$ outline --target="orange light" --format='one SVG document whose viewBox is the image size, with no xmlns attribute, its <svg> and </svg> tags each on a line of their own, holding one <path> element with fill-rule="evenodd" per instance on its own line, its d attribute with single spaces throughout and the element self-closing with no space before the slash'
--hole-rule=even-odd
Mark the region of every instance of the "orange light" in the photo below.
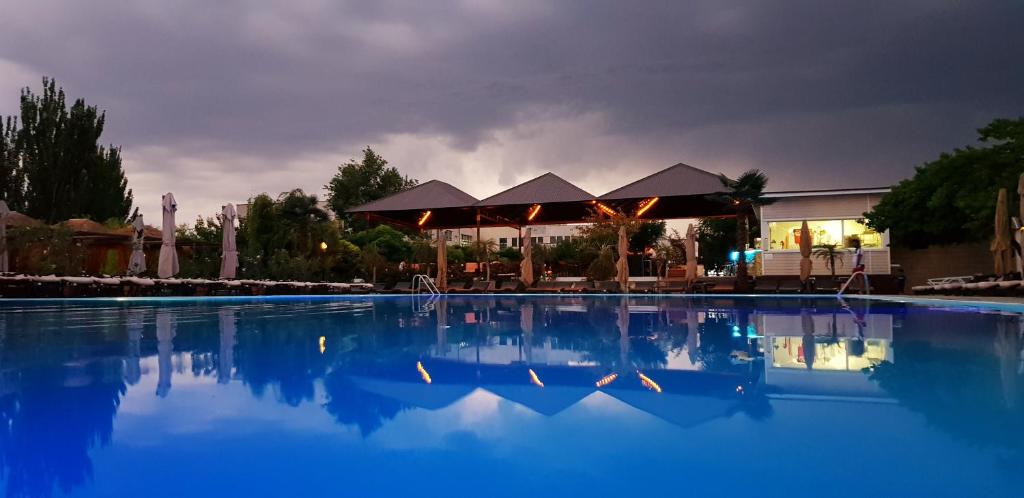
<svg viewBox="0 0 1024 498">
<path fill-rule="evenodd" d="M 527 220 L 532 222 L 539 212 L 541 208 L 541 204 L 535 204 L 530 210 L 528 214 Z"/>
<path fill-rule="evenodd" d="M 649 199 L 642 202 L 640 209 L 636 212 L 636 217 L 640 217 L 647 211 L 656 203 L 657 203 L 660 198 L 659 197 L 655 197 Z"/>
<path fill-rule="evenodd" d="M 535 372 L 531 369 L 528 370 L 528 371 L 530 378 L 531 383 L 538 386 L 539 387 L 544 387 L 544 383 L 540 380 Z"/>
<path fill-rule="evenodd" d="M 638 375 L 641 380 L 643 386 L 657 393 L 661 393 L 662 389 L 656 382 L 648 377 L 642 373 L 638 372 Z"/>
<path fill-rule="evenodd" d="M 325 336 L 320 336 L 319 339 L 319 350 L 321 354 L 325 354 L 324 353 L 326 349 L 326 340 Z"/>
<path fill-rule="evenodd" d="M 427 210 L 429 211 L 424 212 L 418 222 L 418 226 L 420 226 L 424 225 L 431 215 L 431 211 Z"/>
<path fill-rule="evenodd" d="M 603 387 L 611 383 L 617 379 L 618 375 L 617 373 L 613 373 L 604 377 L 603 377 L 596 382 L 596 387 L 599 388 Z"/>
<path fill-rule="evenodd" d="M 614 217 L 618 216 L 618 212 L 617 212 L 604 204 L 597 201 L 596 205 L 599 210 L 610 216 Z"/>
<path fill-rule="evenodd" d="M 416 365 L 417 369 L 421 376 L 423 380 L 426 384 L 431 384 L 432 382 L 431 376 L 429 374 L 423 366 L 421 362 L 418 361 Z"/>
</svg>

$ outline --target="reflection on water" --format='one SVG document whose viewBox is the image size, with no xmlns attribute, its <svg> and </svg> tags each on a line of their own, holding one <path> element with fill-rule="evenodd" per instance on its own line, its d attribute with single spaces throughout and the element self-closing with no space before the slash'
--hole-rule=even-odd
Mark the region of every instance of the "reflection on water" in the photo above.
<svg viewBox="0 0 1024 498">
<path fill-rule="evenodd" d="M 840 402 L 847 413 L 862 411 L 864 425 L 912 423 L 868 419 L 883 405 L 921 415 L 933 433 L 997 452 L 996 465 L 1011 469 L 1024 455 L 1021 425 L 1022 323 L 1018 315 L 929 309 L 894 303 L 798 299 L 748 299 L 701 299 L 646 297 L 511 297 L 487 296 L 418 301 L 410 298 L 311 299 L 0 304 L 0 462 L 7 496 L 49 496 L 55 493 L 89 493 L 112 473 L 104 466 L 96 473 L 94 457 L 126 448 L 156 421 L 191 419 L 197 412 L 164 412 L 179 397 L 202 395 L 199 412 L 216 413 L 238 425 L 258 422 L 262 413 L 232 410 L 253 400 L 305 410 L 287 416 L 315 426 L 317 412 L 369 442 L 391 424 L 404 431 L 401 414 L 440 412 L 499 402 L 546 420 L 553 429 L 561 418 L 577 420 L 572 430 L 609 434 L 600 419 L 626 420 L 641 431 L 653 420 L 666 425 L 659 436 L 686 446 L 703 437 L 745 434 L 744 446 L 757 438 L 787 437 L 800 448 L 815 442 L 792 428 L 801 424 L 828 424 L 828 420 L 800 418 Z M 479 407 L 469 412 L 496 424 L 503 418 Z M 475 446 L 456 453 L 466 458 L 490 453 Z M 996 495 L 1013 481 L 988 482 Z M 119 415 L 119 407 L 130 399 L 137 408 Z M 809 457 L 794 449 L 791 456 L 797 463 Z M 626 440 L 607 439 L 610 452 Z M 716 423 L 741 424 L 723 433 Z M 249 400 L 240 399 L 234 386 L 243 387 Z M 466 419 L 449 418 L 449 431 Z M 174 460 L 168 441 L 166 452 L 155 455 Z M 205 429 L 190 427 L 189 434 L 206 434 Z"/>
</svg>

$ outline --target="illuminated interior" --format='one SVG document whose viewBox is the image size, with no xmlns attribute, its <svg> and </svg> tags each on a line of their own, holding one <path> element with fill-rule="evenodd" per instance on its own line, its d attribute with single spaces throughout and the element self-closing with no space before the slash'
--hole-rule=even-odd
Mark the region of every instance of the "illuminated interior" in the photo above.
<svg viewBox="0 0 1024 498">
<path fill-rule="evenodd" d="M 825 244 L 838 244 L 838 247 L 847 247 L 848 238 L 855 236 L 860 239 L 863 248 L 877 248 L 883 246 L 881 234 L 871 229 L 858 220 L 852 219 L 844 220 L 811 220 L 807 221 L 814 245 Z M 799 250 L 800 232 L 802 221 L 774 221 L 768 223 L 769 229 L 769 250 Z"/>
<path fill-rule="evenodd" d="M 814 347 L 814 355 L 808 355 L 805 349 L 808 343 L 803 336 L 779 336 L 771 338 L 772 352 L 772 368 L 807 369 L 807 361 L 810 356 L 813 370 L 846 371 L 860 371 L 877 365 L 884 361 L 891 361 L 889 340 L 881 339 L 867 339 L 862 341 L 846 338 L 830 341 L 825 337 L 815 337 L 813 341 Z"/>
</svg>

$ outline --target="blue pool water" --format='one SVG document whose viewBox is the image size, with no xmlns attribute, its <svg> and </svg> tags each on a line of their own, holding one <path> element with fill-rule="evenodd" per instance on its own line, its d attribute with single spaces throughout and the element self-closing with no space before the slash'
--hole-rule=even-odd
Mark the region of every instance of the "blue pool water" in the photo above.
<svg viewBox="0 0 1024 498">
<path fill-rule="evenodd" d="M 389 297 L 0 302 L 0 481 L 6 496 L 616 496 L 1021 496 L 1024 464 L 1022 322 L 1018 313 L 854 299 L 845 307 L 834 298 L 759 298 L 471 296 L 438 299 Z"/>
</svg>

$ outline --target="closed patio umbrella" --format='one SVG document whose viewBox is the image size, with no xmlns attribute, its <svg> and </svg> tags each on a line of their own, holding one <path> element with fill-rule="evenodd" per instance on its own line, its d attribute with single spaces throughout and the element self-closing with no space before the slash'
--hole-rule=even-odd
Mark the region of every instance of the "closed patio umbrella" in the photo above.
<svg viewBox="0 0 1024 498">
<path fill-rule="evenodd" d="M 176 227 L 175 222 L 176 202 L 172 193 L 167 193 L 162 198 L 162 243 L 159 256 L 158 271 L 159 278 L 168 278 L 178 273 L 179 269 L 178 261 L 175 244 L 176 244 L 175 233 Z"/>
<path fill-rule="evenodd" d="M 1012 267 L 1011 258 L 1010 233 L 1007 200 L 1007 191 L 1004 187 L 998 193 L 994 224 L 995 226 L 995 234 L 990 246 L 990 249 L 993 254 L 994 262 L 994 273 L 998 275 L 1003 275 L 1010 272 Z"/>
<path fill-rule="evenodd" d="M 1017 191 L 1019 198 L 1019 208 L 1018 212 L 1019 220 L 1024 224 L 1024 174 L 1022 174 L 1019 179 Z M 1020 247 L 1024 249 L 1024 232 L 1018 229 L 1014 231 L 1014 237 Z M 1017 254 L 1017 271 L 1024 274 L 1024 254 Z"/>
<path fill-rule="evenodd" d="M 806 286 L 807 282 L 810 277 L 812 266 L 812 262 L 810 258 L 812 251 L 812 245 L 811 234 L 807 222 L 803 220 L 800 230 L 800 243 L 799 245 L 801 258 L 800 263 L 800 281 Z"/>
<path fill-rule="evenodd" d="M 691 222 L 688 226 L 684 243 L 684 247 L 686 254 L 686 276 L 687 286 L 691 288 L 697 277 L 696 238 L 696 232 L 693 224 Z"/>
<path fill-rule="evenodd" d="M 616 279 L 620 286 L 622 292 L 628 292 L 629 276 L 629 272 L 627 256 L 628 252 L 628 240 L 626 232 L 626 226 L 620 226 L 618 237 L 618 248 L 619 257 L 616 264 Z"/>
<path fill-rule="evenodd" d="M 0 272 L 5 272 L 9 271 L 8 264 L 8 253 L 6 241 L 6 221 L 10 211 L 5 201 L 0 200 Z"/>
<path fill-rule="evenodd" d="M 235 278 L 238 265 L 238 258 L 236 242 L 235 223 L 237 216 L 236 210 L 233 204 L 229 203 L 222 208 L 221 218 L 222 230 L 222 261 L 219 275 L 221 279 L 231 279 Z"/>
<path fill-rule="evenodd" d="M 522 241 L 521 246 L 522 259 L 520 263 L 520 280 L 526 287 L 530 287 L 534 283 L 534 279 L 532 257 L 532 229 L 528 227 L 525 232 L 526 236 Z"/>
<path fill-rule="evenodd" d="M 138 275 L 146 271 L 146 265 L 144 249 L 145 223 L 144 225 L 143 217 L 140 213 L 132 220 L 132 237 L 131 241 L 132 247 L 132 252 L 129 259 L 128 268 L 128 274 L 133 275 Z"/>
<path fill-rule="evenodd" d="M 447 243 L 445 233 L 439 229 L 437 232 L 437 276 L 435 284 L 438 289 L 443 291 L 447 290 L 447 278 L 448 274 L 447 267 Z"/>
</svg>

